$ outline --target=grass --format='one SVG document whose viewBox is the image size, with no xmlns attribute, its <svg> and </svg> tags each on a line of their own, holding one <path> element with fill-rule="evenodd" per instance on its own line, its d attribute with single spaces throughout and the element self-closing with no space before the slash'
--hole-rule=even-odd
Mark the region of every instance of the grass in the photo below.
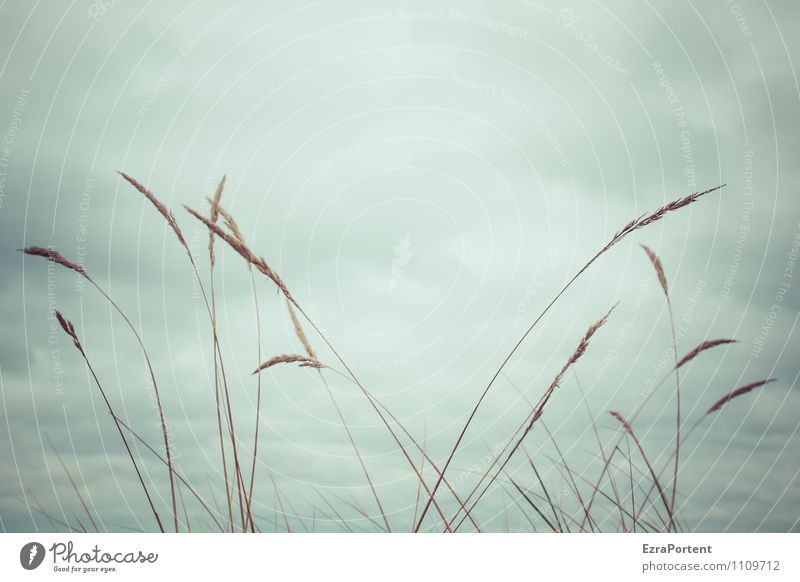
<svg viewBox="0 0 800 582">
<path fill-rule="evenodd" d="M 424 439 L 420 440 L 367 388 L 269 264 L 249 247 L 235 220 L 222 205 L 224 176 L 209 203 L 208 216 L 186 206 L 186 212 L 209 230 L 208 275 L 205 281 L 174 214 L 145 186 L 121 171 L 121 176 L 151 203 L 173 232 L 180 246 L 185 250 L 202 295 L 213 352 L 213 383 L 207 395 L 214 403 L 221 482 L 214 485 L 223 496 L 221 504 L 199 495 L 200 483 L 192 483 L 175 465 L 169 440 L 168 420 L 149 355 L 137 330 L 111 296 L 92 279 L 86 270 L 53 249 L 33 246 L 21 250 L 27 255 L 44 258 L 84 277 L 125 321 L 141 348 L 155 392 L 158 421 L 165 444 L 160 452 L 118 416 L 72 323 L 59 312 L 55 312 L 62 330 L 71 338 L 104 401 L 158 531 L 167 531 L 156 500 L 164 497 L 153 492 L 157 485 L 142 475 L 141 462 L 132 452 L 131 441 L 139 443 L 165 468 L 172 531 L 194 531 L 187 506 L 204 516 L 202 529 L 227 532 L 259 532 L 271 525 L 276 529 L 291 531 L 292 495 L 280 489 L 270 470 L 269 475 L 275 510 L 273 523 L 256 515 L 253 507 L 263 506 L 266 488 L 256 486 L 262 402 L 261 372 L 278 365 L 294 365 L 316 370 L 370 489 L 372 508 L 365 508 L 358 500 L 315 490 L 323 505 L 303 499 L 312 510 L 312 520 L 292 519 L 303 531 L 317 531 L 317 514 L 345 532 L 360 527 L 343 515 L 354 511 L 371 530 L 389 532 L 397 530 L 455 532 L 468 529 L 480 532 L 492 525 L 480 523 L 477 507 L 489 492 L 503 491 L 514 503 L 505 510 L 506 530 L 510 511 L 516 511 L 532 531 L 575 532 L 580 531 L 675 532 L 687 529 L 676 504 L 679 487 L 681 449 L 702 420 L 734 400 L 774 380 L 759 380 L 730 391 L 710 406 L 689 430 L 685 430 L 681 407 L 681 368 L 715 347 L 733 344 L 734 339 L 710 339 L 702 342 L 679 359 L 676 333 L 666 273 L 656 252 L 641 245 L 663 292 L 670 321 L 674 368 L 660 380 L 656 390 L 673 378 L 675 385 L 675 415 L 674 446 L 668 460 L 657 467 L 634 430 L 634 422 L 655 391 L 651 392 L 626 419 L 618 411 L 608 411 L 621 427 L 608 444 L 602 441 L 598 422 L 587 406 L 596 443 L 599 472 L 592 478 L 571 466 L 543 419 L 549 404 L 589 348 L 592 339 L 613 314 L 613 307 L 587 329 L 574 351 L 536 402 L 529 402 L 529 413 L 508 439 L 493 448 L 475 483 L 468 491 L 458 491 L 462 481 L 452 479 L 452 461 L 465 447 L 465 438 L 489 392 L 505 378 L 505 367 L 544 317 L 581 276 L 623 239 L 716 191 L 722 186 L 691 194 L 630 221 L 579 269 L 533 320 L 483 388 L 445 458 L 432 458 Z M 242 458 L 241 419 L 233 415 L 236 409 L 218 335 L 215 278 L 217 239 L 240 256 L 250 274 L 254 311 L 260 310 L 255 277 L 264 276 L 283 297 L 295 334 L 306 352 L 263 357 L 260 321 L 256 314 L 258 367 L 253 371 L 257 384 L 252 457 Z M 402 528 L 389 514 L 343 410 L 328 382 L 330 377 L 343 378 L 357 389 L 394 443 L 415 479 L 416 501 Z M 36 511 L 47 518 L 52 527 L 86 532 L 85 522 L 97 530 L 97 522 L 63 460 L 53 447 L 84 511 L 85 521 L 73 514 L 74 523 L 54 518 L 37 503 Z M 538 450 L 531 454 L 525 444 L 539 425 L 557 453 L 555 457 Z M 532 486 L 526 487 L 518 474 L 509 471 L 511 461 L 524 453 Z M 303 327 L 308 326 L 334 357 L 329 363 L 321 361 Z M 544 462 L 561 478 L 563 485 L 559 492 L 542 476 Z"/>
</svg>

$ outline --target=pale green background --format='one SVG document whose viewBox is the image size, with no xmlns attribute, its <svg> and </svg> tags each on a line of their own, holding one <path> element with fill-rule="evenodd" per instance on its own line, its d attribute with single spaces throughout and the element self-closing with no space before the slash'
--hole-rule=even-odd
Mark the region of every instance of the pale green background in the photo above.
<svg viewBox="0 0 800 582">
<path fill-rule="evenodd" d="M 7 147 L 0 203 L 1 321 L 0 526 L 9 532 L 51 528 L 33 509 L 32 493 L 53 516 L 73 522 L 81 507 L 45 439 L 49 434 L 108 531 L 154 527 L 100 398 L 66 337 L 49 346 L 47 265 L 16 252 L 22 245 L 51 245 L 85 266 L 141 326 L 160 380 L 179 466 L 206 496 L 221 498 L 210 381 L 211 358 L 207 318 L 193 288 L 189 264 L 161 217 L 113 172 L 120 168 L 148 185 L 173 209 L 194 249 L 203 255 L 208 236 L 179 206 L 201 207 L 223 173 L 229 177 L 222 203 L 233 212 L 252 247 L 271 263 L 368 387 L 443 461 L 477 395 L 533 317 L 580 265 L 629 219 L 684 194 L 725 182 L 728 188 L 628 239 L 600 261 L 561 301 L 512 362 L 481 410 L 448 474 L 466 492 L 477 476 L 471 471 L 530 411 L 514 385 L 535 401 L 593 321 L 617 301 L 622 302 L 583 360 L 547 407 L 544 419 L 575 469 L 590 468 L 596 449 L 576 378 L 607 441 L 618 429 L 605 411 L 631 412 L 670 356 L 670 332 L 664 302 L 639 242 L 652 246 L 663 259 L 677 319 L 686 316 L 680 353 L 709 337 L 736 337 L 741 343 L 700 357 L 683 375 L 685 415 L 690 423 L 716 398 L 743 383 L 774 376 L 781 381 L 733 403 L 695 433 L 685 452 L 679 505 L 690 528 L 708 531 L 789 531 L 798 529 L 798 285 L 794 280 L 759 357 L 750 355 L 776 296 L 800 221 L 798 151 L 800 107 L 797 3 L 729 2 L 393 2 L 137 3 L 124 0 L 113 4 L 4 1 L 0 6 L 0 138 Z M 374 504 L 325 392 L 313 371 L 286 367 L 264 376 L 265 399 L 256 513 L 268 532 L 277 516 L 268 466 L 289 503 L 292 528 L 310 527 L 319 491 L 355 498 L 374 515 Z M 140 354 L 128 331 L 93 289 L 76 290 L 75 274 L 59 270 L 53 287 L 56 306 L 74 321 L 111 396 L 152 443 L 160 439 Z M 219 252 L 218 293 L 222 336 L 242 437 L 252 433 L 255 382 L 249 375 L 258 359 L 250 278 L 240 258 L 227 250 Z M 329 375 L 396 529 L 410 528 L 416 491 L 414 475 L 353 385 Z M 257 277 L 265 356 L 301 350 L 275 289 Z M 634 425 L 655 461 L 670 448 L 674 421 L 670 382 Z M 476 513 L 489 531 L 527 527 L 506 484 L 484 498 Z M 525 441 L 557 493 L 567 485 L 543 455 L 555 454 L 541 426 Z M 59 348 L 65 389 L 58 395 L 51 347 Z M 147 461 L 155 487 L 166 496 L 165 470 Z M 356 529 L 372 526 L 343 502 L 339 508 Z M 513 472 L 527 487 L 535 484 L 524 464 L 514 463 Z M 309 334 L 324 361 L 334 363 L 317 336 Z M 317 513 L 317 530 L 338 529 Z M 204 528 L 200 512 L 192 510 L 196 529 Z"/>
</svg>

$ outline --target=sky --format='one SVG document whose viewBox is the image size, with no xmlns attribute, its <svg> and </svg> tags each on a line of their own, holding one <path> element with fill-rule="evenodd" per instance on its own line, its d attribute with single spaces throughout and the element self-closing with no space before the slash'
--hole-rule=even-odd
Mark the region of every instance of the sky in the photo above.
<svg viewBox="0 0 800 582">
<path fill-rule="evenodd" d="M 525 420 L 593 322 L 616 306 L 580 360 L 568 370 L 521 447 L 472 511 L 483 531 L 547 531 L 527 500 L 543 495 L 531 461 L 567 522 L 580 519 L 581 501 L 601 474 L 602 458 L 624 434 L 609 410 L 629 419 L 648 459 L 671 488 L 676 425 L 675 358 L 708 338 L 737 339 L 701 354 L 679 371 L 683 442 L 675 503 L 682 528 L 698 532 L 800 530 L 798 349 L 800 218 L 800 85 L 797 78 L 799 8 L 796 3 L 736 2 L 530 2 L 525 0 L 406 2 L 97 2 L 0 2 L 0 397 L 0 527 L 4 531 L 47 531 L 60 528 L 153 531 L 157 526 L 109 413 L 83 358 L 53 320 L 55 308 L 73 323 L 93 369 L 116 411 L 157 451 L 163 440 L 148 369 L 135 335 L 101 293 L 75 273 L 17 251 L 24 246 L 51 246 L 76 263 L 120 306 L 142 338 L 159 386 L 176 469 L 223 522 L 225 492 L 215 404 L 213 335 L 202 291 L 211 292 L 207 229 L 184 210 L 184 204 L 206 214 L 218 183 L 226 175 L 222 200 L 251 249 L 279 274 L 306 315 L 301 322 L 324 370 L 281 364 L 254 376 L 256 365 L 278 354 L 304 354 L 280 291 L 218 240 L 214 285 L 218 334 L 245 475 L 255 462 L 253 511 L 260 531 L 410 530 L 421 511 L 418 471 L 429 488 L 446 461 L 483 390 L 497 374 L 445 473 L 458 495 L 466 497 Z M 683 196 L 723 184 L 722 188 L 630 235 L 602 256 L 569 287 L 515 351 L 515 344 L 572 276 L 628 221 Z M 153 454 L 135 442 L 134 450 L 161 517 L 173 524 L 167 470 Z M 166 220 L 116 172 L 124 171 L 148 187 L 173 211 L 195 260 L 203 287 Z M 642 456 L 634 452 L 613 462 L 615 483 L 649 483 Z M 180 529 L 214 530 L 214 522 L 186 488 Z M 592 526 L 605 531 L 625 530 L 618 508 L 600 498 Z M 767 378 L 777 379 L 704 417 L 710 404 L 739 386 Z M 352 376 L 402 424 L 398 445 Z M 384 521 L 340 419 L 344 418 L 383 506 Z M 659 255 L 670 295 L 667 301 L 641 243 Z M 458 502 L 443 486 L 437 497 L 443 512 L 454 515 Z M 444 522 L 433 508 L 420 529 L 442 532 Z"/>
</svg>

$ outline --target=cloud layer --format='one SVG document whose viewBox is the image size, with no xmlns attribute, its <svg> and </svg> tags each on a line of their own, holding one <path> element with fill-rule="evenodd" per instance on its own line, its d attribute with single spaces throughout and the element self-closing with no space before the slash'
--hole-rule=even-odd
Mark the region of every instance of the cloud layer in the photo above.
<svg viewBox="0 0 800 582">
<path fill-rule="evenodd" d="M 212 507 L 224 499 L 214 398 L 214 364 L 208 314 L 189 262 L 163 219 L 113 170 L 123 170 L 147 185 L 174 211 L 208 286 L 207 230 L 182 210 L 183 203 L 204 211 L 222 174 L 228 175 L 222 203 L 235 217 L 250 246 L 267 260 L 362 382 L 408 429 L 438 464 L 443 464 L 476 399 L 528 326 L 568 279 L 627 221 L 682 195 L 726 182 L 726 188 L 625 240 L 583 275 L 516 352 L 489 393 L 447 474 L 461 493 L 470 491 L 492 454 L 519 426 L 593 321 L 619 302 L 611 318 L 548 404 L 542 422 L 524 441 L 566 512 L 577 512 L 571 479 L 596 479 L 600 468 L 592 418 L 605 444 L 620 433 L 608 409 L 628 416 L 651 394 L 633 425 L 656 466 L 667 466 L 674 444 L 674 359 L 668 309 L 640 242 L 657 251 L 667 275 L 680 355 L 713 336 L 740 340 L 697 358 L 681 375 L 685 431 L 721 394 L 760 378 L 780 379 L 704 420 L 686 441 L 677 503 L 686 526 L 699 531 L 797 531 L 798 490 L 797 255 L 800 245 L 797 42 L 798 8 L 733 4 L 642 6 L 574 2 L 553 9 L 528 2 L 359 3 L 319 1 L 217 4 L 191 1 L 167 6 L 80 2 L 67 9 L 7 2 L 0 10 L 0 155 L 0 295 L 2 404 L 0 515 L 5 531 L 48 529 L 87 518 L 54 451 L 58 451 L 104 530 L 154 529 L 154 523 L 103 402 L 80 356 L 48 315 L 54 305 L 72 320 L 112 401 L 146 441 L 157 445 L 161 436 L 142 352 L 122 319 L 80 277 L 15 251 L 25 245 L 53 245 L 89 271 L 126 311 L 144 339 L 158 377 L 178 466 Z M 341 514 L 353 529 L 374 529 L 375 503 L 321 377 L 314 369 L 276 368 L 261 377 L 262 407 L 255 510 L 265 531 L 286 527 L 337 530 Z M 283 301 L 269 281 L 250 274 L 240 257 L 218 241 L 215 281 L 220 338 L 243 455 L 250 467 L 258 385 L 250 374 L 261 358 L 301 351 Z M 414 472 L 357 386 L 330 370 L 323 375 L 353 433 L 394 530 L 410 529 L 418 490 Z M 487 530 L 527 529 L 518 491 L 506 480 L 492 488 L 475 510 Z M 145 448 L 137 447 L 163 516 L 170 513 L 165 469 Z M 522 454 L 507 468 L 516 483 L 535 489 L 535 478 Z M 324 363 L 343 368 L 321 338 L 306 325 L 310 340 Z M 195 529 L 214 529 L 198 504 L 186 499 Z M 564 474 L 548 430 L 576 474 Z M 618 529 L 618 515 L 608 515 L 601 528 Z M 443 491 L 441 505 L 454 513 L 456 503 Z M 432 514 L 425 528 L 442 529 Z M 436 476 L 425 462 L 426 482 Z"/>
</svg>

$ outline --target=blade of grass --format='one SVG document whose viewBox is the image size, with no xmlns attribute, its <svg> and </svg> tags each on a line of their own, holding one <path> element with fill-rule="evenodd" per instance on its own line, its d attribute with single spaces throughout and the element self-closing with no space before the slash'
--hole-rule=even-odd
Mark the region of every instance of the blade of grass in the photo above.
<svg viewBox="0 0 800 582">
<path fill-rule="evenodd" d="M 520 486 L 513 479 L 504 469 L 506 477 L 525 500 L 534 510 L 554 533 L 558 533 L 561 529 L 555 526 L 545 515 Z M 550 502 L 549 498 L 547 502 Z"/>
<path fill-rule="evenodd" d="M 95 532 L 99 533 L 100 532 L 94 518 L 76 484 L 71 474 L 67 468 L 60 454 L 55 447 L 52 441 L 47 433 L 45 433 L 45 437 L 51 449 L 56 456 L 64 472 L 67 476 L 72 488 L 80 502 Z"/>
</svg>

